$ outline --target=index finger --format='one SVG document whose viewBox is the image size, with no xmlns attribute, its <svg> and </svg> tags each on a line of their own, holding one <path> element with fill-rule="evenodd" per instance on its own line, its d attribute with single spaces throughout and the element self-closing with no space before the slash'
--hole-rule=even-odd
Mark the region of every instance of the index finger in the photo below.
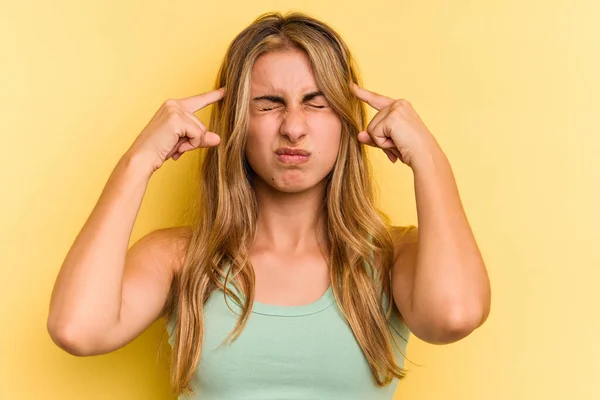
<svg viewBox="0 0 600 400">
<path fill-rule="evenodd" d="M 180 99 L 180 103 L 185 110 L 189 112 L 193 113 L 213 103 L 218 101 L 224 97 L 225 92 L 225 88 L 221 86 L 221 88 L 211 91 L 200 94 Z"/>
<path fill-rule="evenodd" d="M 359 86 L 353 82 L 351 82 L 350 86 L 357 97 L 367 103 L 372 107 L 377 110 L 379 110 L 389 105 L 395 100 L 383 95 L 381 95 L 363 88 Z"/>
</svg>

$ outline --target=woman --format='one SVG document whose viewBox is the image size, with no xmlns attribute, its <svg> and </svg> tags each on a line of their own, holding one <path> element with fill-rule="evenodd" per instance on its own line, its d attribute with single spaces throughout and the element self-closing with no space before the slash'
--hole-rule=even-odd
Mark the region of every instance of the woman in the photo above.
<svg viewBox="0 0 600 400">
<path fill-rule="evenodd" d="M 171 382 L 176 395 L 213 399 L 321 398 L 391 399 L 399 379 L 404 376 L 403 357 L 410 332 L 429 343 L 449 343 L 461 339 L 483 323 L 490 310 L 490 290 L 486 269 L 461 205 L 452 172 L 444 153 L 409 103 L 361 89 L 349 50 L 336 32 L 326 24 L 301 13 L 269 13 L 258 18 L 232 41 L 218 75 L 215 90 L 189 98 L 166 101 L 120 160 L 96 206 L 66 258 L 55 284 L 47 327 L 55 343 L 75 355 L 94 355 L 116 350 L 133 340 L 159 317 L 165 318 L 173 350 Z M 153 231 L 127 250 L 130 235 L 149 178 L 168 158 L 178 159 L 184 152 L 207 147 L 200 174 L 201 184 L 192 225 Z M 393 163 L 399 159 L 414 171 L 419 227 L 393 227 L 374 205 L 365 145 L 380 147 Z M 210 104 L 214 106 L 208 130 L 192 113 Z M 365 103 L 379 110 L 367 127 Z"/>
</svg>

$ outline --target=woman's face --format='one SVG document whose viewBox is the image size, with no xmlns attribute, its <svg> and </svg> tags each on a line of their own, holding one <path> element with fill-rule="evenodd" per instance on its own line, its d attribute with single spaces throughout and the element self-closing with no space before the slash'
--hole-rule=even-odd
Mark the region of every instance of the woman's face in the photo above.
<svg viewBox="0 0 600 400">
<path fill-rule="evenodd" d="M 245 151 L 248 162 L 256 174 L 255 179 L 259 179 L 277 190 L 290 193 L 302 191 L 313 187 L 323 180 L 334 166 L 340 142 L 342 125 L 340 119 L 319 91 L 307 55 L 298 49 L 265 53 L 259 57 L 252 68 L 249 126 Z"/>
</svg>

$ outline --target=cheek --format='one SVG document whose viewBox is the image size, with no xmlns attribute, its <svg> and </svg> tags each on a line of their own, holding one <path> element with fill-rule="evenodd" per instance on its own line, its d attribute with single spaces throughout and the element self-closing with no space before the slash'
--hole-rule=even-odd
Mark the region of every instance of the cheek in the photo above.
<svg viewBox="0 0 600 400">
<path fill-rule="evenodd" d="M 245 146 L 245 157 L 251 168 L 260 175 L 266 173 L 270 170 L 269 163 L 272 162 L 272 154 L 271 154 L 274 138 L 278 134 L 273 129 L 272 124 L 267 123 L 264 118 L 257 121 L 249 121 L 248 129 Z"/>
<path fill-rule="evenodd" d="M 258 152 L 265 144 L 267 142 L 270 130 L 269 124 L 265 123 L 265 121 L 260 119 L 256 120 L 251 118 L 249 122 L 247 135 L 246 140 L 246 149 L 254 152 Z"/>
<path fill-rule="evenodd" d="M 320 132 L 315 135 L 313 144 L 314 146 L 320 154 L 321 159 L 329 161 L 334 161 L 337 156 L 338 150 L 340 144 L 342 125 L 338 117 L 329 117 L 329 118 L 321 120 L 318 127 L 315 127 L 315 132 Z"/>
<path fill-rule="evenodd" d="M 247 160 L 250 164 L 253 169 L 257 169 L 257 162 L 265 158 L 263 152 L 264 154 L 264 144 L 262 143 L 262 139 L 257 135 L 253 135 L 250 131 L 246 139 L 245 150 L 245 155 Z"/>
</svg>

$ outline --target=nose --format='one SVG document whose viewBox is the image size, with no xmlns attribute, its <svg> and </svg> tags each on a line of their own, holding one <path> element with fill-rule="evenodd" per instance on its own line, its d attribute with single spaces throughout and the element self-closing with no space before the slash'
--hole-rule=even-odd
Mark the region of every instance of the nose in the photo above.
<svg viewBox="0 0 600 400">
<path fill-rule="evenodd" d="M 293 107 L 285 111 L 282 123 L 280 129 L 280 133 L 293 143 L 300 141 L 306 134 L 308 129 L 306 118 L 302 107 Z"/>
</svg>

